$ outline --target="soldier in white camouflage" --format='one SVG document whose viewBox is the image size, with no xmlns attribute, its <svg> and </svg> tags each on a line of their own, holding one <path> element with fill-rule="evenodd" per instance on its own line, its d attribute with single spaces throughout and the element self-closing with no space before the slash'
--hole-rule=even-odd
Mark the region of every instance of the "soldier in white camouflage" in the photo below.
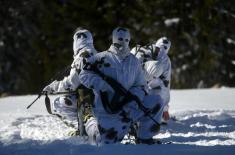
<svg viewBox="0 0 235 155">
<path fill-rule="evenodd" d="M 145 46 L 142 46 L 138 45 L 131 50 L 131 53 L 135 55 L 141 62 L 145 73 L 146 79 L 148 83 L 149 93 L 152 94 L 156 94 L 160 95 L 163 101 L 164 105 L 163 119 L 162 122 L 165 123 L 169 120 L 169 115 L 168 108 L 169 110 L 170 93 L 171 71 L 171 62 L 169 57 L 168 54 L 169 48 L 170 50 L 171 43 L 169 39 L 165 37 L 162 37 L 155 42 L 149 44 Z"/>
<path fill-rule="evenodd" d="M 87 87 L 93 89 L 95 96 L 95 100 L 93 110 L 98 122 L 98 127 L 100 134 L 100 139 L 102 143 L 113 143 L 121 141 L 128 132 L 131 124 L 134 123 L 138 123 L 137 138 L 139 143 L 152 143 L 152 137 L 157 134 L 160 128 L 159 123 L 160 125 L 163 110 L 162 101 L 160 96 L 151 96 L 147 95 L 145 88 L 147 84 L 145 78 L 141 65 L 137 58 L 131 53 L 129 48 L 130 36 L 129 29 L 119 27 L 113 30 L 112 38 L 112 44 L 108 50 L 97 54 L 89 59 L 87 59 L 87 66 L 80 73 L 79 77 L 82 84 Z M 156 122 L 150 119 L 144 111 L 140 104 L 135 101 L 139 100 L 143 106 L 147 109 L 148 113 Z M 133 95 L 130 96 L 123 94 L 117 88 L 122 88 Z M 87 123 L 91 129 L 97 126 L 94 122 L 89 123 L 89 119 Z M 107 81 L 111 78 L 116 82 L 111 83 Z"/>
<path fill-rule="evenodd" d="M 79 75 L 81 70 L 83 66 L 83 59 L 88 58 L 94 56 L 97 52 L 93 44 L 93 38 L 91 33 L 87 30 L 83 28 L 77 28 L 73 36 L 73 51 L 74 53 L 73 57 L 74 59 L 71 66 L 70 74 L 60 81 L 55 80 L 50 84 L 42 90 L 49 93 L 66 92 L 72 92 L 77 91 L 78 95 L 70 94 L 58 97 L 54 101 L 51 106 L 53 114 L 60 116 L 63 120 L 68 122 L 77 128 L 81 125 L 85 124 L 88 119 L 92 119 L 95 123 L 96 121 L 92 114 L 91 107 L 94 101 L 94 95 L 92 90 L 87 88 L 82 85 L 79 79 Z M 83 120 L 78 123 L 78 110 L 79 112 L 82 104 L 83 110 L 81 116 Z M 77 132 L 72 132 L 72 135 L 76 134 L 80 134 L 81 130 Z M 92 135 L 87 135 L 92 138 L 94 135 L 99 133 L 92 133 Z"/>
</svg>

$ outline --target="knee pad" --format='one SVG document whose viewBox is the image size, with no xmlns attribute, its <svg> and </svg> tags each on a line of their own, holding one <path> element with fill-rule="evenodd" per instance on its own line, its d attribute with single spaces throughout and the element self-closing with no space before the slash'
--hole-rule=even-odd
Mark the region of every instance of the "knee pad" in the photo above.
<svg viewBox="0 0 235 155">
<path fill-rule="evenodd" d="M 77 109 L 77 100 L 76 96 L 70 95 L 66 96 L 57 97 L 54 101 L 53 104 L 53 108 L 55 109 L 60 108 L 62 108 Z"/>
</svg>

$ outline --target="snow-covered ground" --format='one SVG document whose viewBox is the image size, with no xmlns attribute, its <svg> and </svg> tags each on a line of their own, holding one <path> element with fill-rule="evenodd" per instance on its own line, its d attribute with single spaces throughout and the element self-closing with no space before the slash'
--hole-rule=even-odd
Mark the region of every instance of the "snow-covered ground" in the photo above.
<svg viewBox="0 0 235 155">
<path fill-rule="evenodd" d="M 123 155 L 132 153 L 133 155 L 152 154 L 171 154 L 177 155 L 188 154 L 192 155 L 196 154 L 215 155 L 235 155 L 235 88 L 224 88 L 220 89 L 183 90 L 173 90 L 171 94 L 170 113 L 176 120 L 170 120 L 169 124 L 162 127 L 160 133 L 155 136 L 163 141 L 172 141 L 172 144 L 138 145 L 131 145 L 117 144 L 98 146 L 94 146 L 86 143 L 82 138 L 76 137 L 68 137 L 67 133 L 73 129 L 66 127 L 57 117 L 47 114 L 44 104 L 44 97 L 37 101 L 30 109 L 26 109 L 27 105 L 37 97 L 36 95 L 20 96 L 13 96 L 0 98 L 0 155 L 12 155 L 17 154 L 21 155 L 54 154 L 64 155 L 90 154 L 102 155 L 107 154 L 117 155 L 121 154 Z"/>
</svg>

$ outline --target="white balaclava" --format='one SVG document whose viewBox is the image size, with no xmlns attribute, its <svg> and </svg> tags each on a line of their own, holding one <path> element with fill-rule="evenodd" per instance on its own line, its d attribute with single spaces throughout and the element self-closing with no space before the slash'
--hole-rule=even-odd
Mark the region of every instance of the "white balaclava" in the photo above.
<svg viewBox="0 0 235 155">
<path fill-rule="evenodd" d="M 124 57 L 130 53 L 129 45 L 130 39 L 130 33 L 128 29 L 120 27 L 119 27 L 115 29 L 114 29 L 112 33 L 112 43 L 113 43 L 112 45 L 115 49 L 117 55 L 123 57 Z"/>
<path fill-rule="evenodd" d="M 93 44 L 93 39 L 92 35 L 88 30 L 84 29 L 80 28 L 82 29 L 77 30 L 74 35 L 73 38 L 74 42 L 73 40 L 73 46 L 74 56 L 75 56 L 79 53 L 79 49 L 80 50 L 86 46 L 90 44 L 94 45 Z"/>
<path fill-rule="evenodd" d="M 158 39 L 155 45 L 157 46 L 155 47 L 163 48 L 166 53 L 168 54 L 168 52 L 171 46 L 171 41 L 167 39 L 169 38 L 166 37 L 160 37 L 162 38 Z"/>
</svg>

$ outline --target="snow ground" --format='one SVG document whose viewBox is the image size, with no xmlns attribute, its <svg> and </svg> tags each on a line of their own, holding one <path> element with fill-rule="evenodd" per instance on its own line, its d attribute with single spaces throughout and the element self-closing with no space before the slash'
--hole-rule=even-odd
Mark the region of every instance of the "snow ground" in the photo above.
<svg viewBox="0 0 235 155">
<path fill-rule="evenodd" d="M 44 97 L 38 100 L 30 109 L 26 109 L 27 105 L 37 97 L 36 95 L 20 96 L 13 96 L 0 98 L 0 155 L 17 155 L 57 154 L 62 155 L 69 154 L 73 155 L 78 154 L 92 154 L 101 155 L 108 154 L 117 155 L 121 154 L 126 155 L 132 153 L 135 155 L 150 154 L 172 154 L 176 155 L 189 154 L 194 155 L 198 154 L 213 155 L 234 155 L 235 149 L 235 102 L 234 98 L 235 92 L 235 88 L 224 88 L 220 89 L 181 90 L 173 90 L 171 94 L 170 113 L 176 120 L 170 120 L 169 124 L 162 127 L 160 133 L 154 137 L 160 138 L 164 141 L 172 141 L 172 144 L 154 145 L 130 145 L 116 144 L 99 146 L 99 147 L 88 144 L 85 140 L 79 137 L 68 137 L 67 133 L 73 129 L 67 127 L 57 118 L 48 114 L 44 105 Z"/>
</svg>

